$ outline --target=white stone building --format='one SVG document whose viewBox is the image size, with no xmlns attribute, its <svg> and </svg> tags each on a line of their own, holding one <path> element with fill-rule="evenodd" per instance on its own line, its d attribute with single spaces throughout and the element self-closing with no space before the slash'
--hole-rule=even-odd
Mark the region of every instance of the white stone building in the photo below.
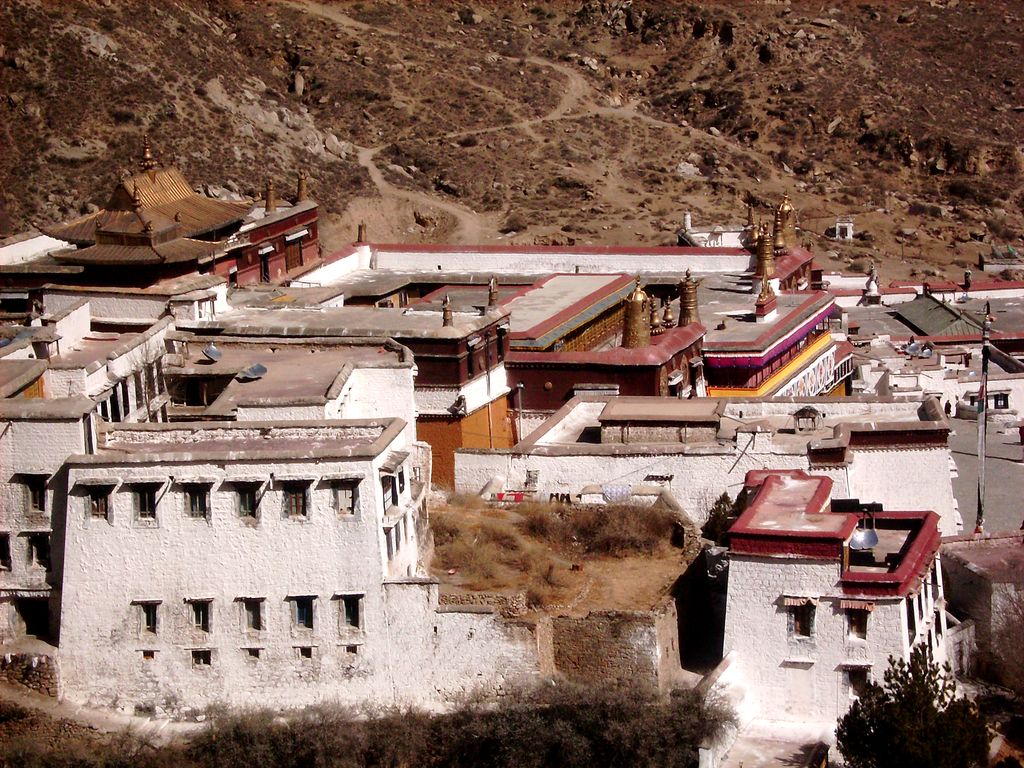
<svg viewBox="0 0 1024 768">
<path fill-rule="evenodd" d="M 749 472 L 748 492 L 756 495 L 729 532 L 729 567 L 724 652 L 733 656 L 728 675 L 745 693 L 739 707 L 741 718 L 830 723 L 843 716 L 869 679 L 881 680 L 890 658 L 907 659 L 915 646 L 926 644 L 933 659 L 940 664 L 946 660 L 944 600 L 938 554 L 941 541 L 935 512 L 839 511 L 830 510 L 831 479 L 799 472 Z M 879 540 L 871 547 L 858 549 L 852 538 L 863 527 L 874 529 Z"/>
<path fill-rule="evenodd" d="M 456 453 L 456 490 L 471 493 L 523 493 L 542 499 L 599 501 L 604 496 L 648 498 L 653 488 L 670 492 L 694 522 L 702 525 L 711 506 L 724 490 L 735 498 L 743 487 L 747 471 L 764 469 L 800 469 L 825 475 L 835 483 L 835 496 L 881 503 L 887 508 L 927 508 L 939 514 L 941 532 L 954 535 L 962 524 L 953 497 L 948 440 L 949 427 L 936 400 L 905 402 L 879 397 L 686 400 L 588 395 L 576 397 L 510 450 L 461 450 Z"/>
<path fill-rule="evenodd" d="M 212 704 L 298 706 L 322 702 L 435 704 L 479 687 L 492 692 L 512 681 L 537 675 L 535 640 L 528 628 L 504 624 L 489 614 L 438 611 L 436 584 L 420 578 L 419 558 L 427 531 L 422 504 L 429 452 L 408 443 L 402 419 L 125 425 L 104 430 L 98 453 L 69 458 L 66 536 L 54 550 L 60 554 L 64 582 L 60 643 L 61 695 L 64 700 L 139 711 L 187 712 Z"/>
</svg>

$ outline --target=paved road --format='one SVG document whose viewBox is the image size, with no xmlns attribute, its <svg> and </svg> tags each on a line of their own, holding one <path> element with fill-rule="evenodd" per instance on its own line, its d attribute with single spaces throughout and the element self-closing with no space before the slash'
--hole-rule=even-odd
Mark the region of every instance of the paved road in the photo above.
<svg viewBox="0 0 1024 768">
<path fill-rule="evenodd" d="M 1020 529 L 1024 518 L 1024 465 L 1021 461 L 1022 452 L 1016 427 L 1005 435 L 997 424 L 989 423 L 986 457 L 986 503 L 985 532 L 1013 531 Z M 966 533 L 973 531 L 977 508 L 977 424 L 972 420 L 950 419 L 950 423 L 955 434 L 950 435 L 950 449 L 958 470 L 958 477 L 953 479 L 953 490 L 958 502 Z"/>
</svg>

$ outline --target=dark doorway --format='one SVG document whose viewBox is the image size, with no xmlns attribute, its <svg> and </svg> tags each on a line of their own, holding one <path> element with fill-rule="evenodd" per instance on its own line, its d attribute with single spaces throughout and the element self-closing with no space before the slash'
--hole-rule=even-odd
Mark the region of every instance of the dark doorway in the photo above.
<svg viewBox="0 0 1024 768">
<path fill-rule="evenodd" d="M 15 600 L 15 607 L 19 618 L 24 625 L 26 634 L 45 640 L 49 640 L 49 619 L 48 600 L 44 598 L 21 598 Z"/>
</svg>

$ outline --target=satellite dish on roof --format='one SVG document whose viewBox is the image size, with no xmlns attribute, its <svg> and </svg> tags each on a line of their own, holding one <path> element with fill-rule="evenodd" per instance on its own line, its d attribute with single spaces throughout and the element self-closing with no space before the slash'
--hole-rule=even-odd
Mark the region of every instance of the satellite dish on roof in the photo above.
<svg viewBox="0 0 1024 768">
<path fill-rule="evenodd" d="M 915 356 L 920 355 L 922 347 L 918 342 L 912 341 L 906 346 L 905 350 L 908 355 Z"/>
<path fill-rule="evenodd" d="M 928 358 L 932 357 L 933 353 L 933 349 L 929 347 L 925 347 L 921 353 L 921 357 Z"/>
<path fill-rule="evenodd" d="M 849 543 L 849 549 L 856 551 L 862 551 L 869 550 L 878 544 L 879 538 L 875 529 L 874 519 L 873 515 L 868 514 L 860 520 L 860 524 L 851 536 Z"/>
<path fill-rule="evenodd" d="M 247 368 L 236 375 L 236 378 L 241 381 L 251 381 L 260 379 L 266 374 L 268 369 L 260 363 L 254 363 Z"/>
<path fill-rule="evenodd" d="M 220 360 L 223 355 L 222 351 L 211 342 L 202 349 L 202 353 L 210 362 L 216 362 Z"/>
</svg>

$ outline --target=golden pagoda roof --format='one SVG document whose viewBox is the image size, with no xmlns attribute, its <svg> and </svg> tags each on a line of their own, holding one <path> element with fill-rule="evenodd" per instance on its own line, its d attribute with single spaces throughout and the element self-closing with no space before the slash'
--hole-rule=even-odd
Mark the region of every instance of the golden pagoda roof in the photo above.
<svg viewBox="0 0 1024 768">
<path fill-rule="evenodd" d="M 124 174 L 114 189 L 104 209 L 68 222 L 42 228 L 45 234 L 79 245 L 89 245 L 96 242 L 96 231 L 135 233 L 138 222 L 150 222 L 151 229 L 157 231 L 174 224 L 178 225 L 180 237 L 192 237 L 217 230 L 240 221 L 251 209 L 251 201 L 225 201 L 207 197 L 196 193 L 180 171 L 174 168 L 161 168 L 153 157 L 147 140 L 145 144 L 139 172 Z"/>
</svg>

